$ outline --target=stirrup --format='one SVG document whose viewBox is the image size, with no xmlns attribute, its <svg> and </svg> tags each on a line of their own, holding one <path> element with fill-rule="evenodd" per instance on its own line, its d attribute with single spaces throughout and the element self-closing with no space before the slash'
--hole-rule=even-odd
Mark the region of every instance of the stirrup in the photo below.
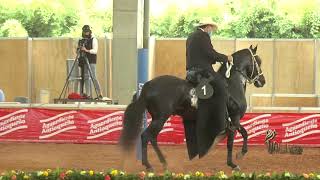
<svg viewBox="0 0 320 180">
<path fill-rule="evenodd" d="M 191 97 L 191 106 L 195 108 L 199 107 L 198 106 L 198 97 L 196 95 L 196 90 L 193 88 L 192 88 L 189 93 Z"/>
</svg>

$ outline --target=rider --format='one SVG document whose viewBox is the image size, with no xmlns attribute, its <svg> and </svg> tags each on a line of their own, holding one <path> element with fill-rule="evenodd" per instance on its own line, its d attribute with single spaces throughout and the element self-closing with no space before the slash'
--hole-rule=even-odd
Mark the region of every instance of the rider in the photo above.
<svg viewBox="0 0 320 180">
<path fill-rule="evenodd" d="M 217 52 L 212 46 L 210 37 L 211 33 L 216 31 L 218 27 L 216 23 L 209 18 L 203 18 L 196 26 L 196 30 L 188 36 L 186 44 L 186 60 L 187 80 L 192 82 L 193 84 L 197 84 L 197 77 L 195 77 L 196 74 L 200 74 L 207 77 L 212 75 L 215 79 L 210 83 L 214 89 L 214 97 L 208 100 L 198 100 L 197 116 L 197 120 L 203 122 L 201 126 L 205 129 L 209 123 L 216 123 L 214 132 L 210 132 L 215 137 L 225 129 L 225 125 L 227 110 L 226 112 L 227 102 L 227 93 L 226 84 L 224 80 L 221 76 L 217 76 L 217 73 L 213 70 L 212 64 L 219 62 L 227 63 L 228 62 L 233 62 L 233 59 L 231 55 L 228 56 Z"/>
<path fill-rule="evenodd" d="M 212 33 L 216 31 L 218 27 L 216 23 L 211 20 L 207 18 L 204 18 L 196 25 L 197 27 L 195 31 L 191 34 L 189 36 L 186 43 L 186 68 L 187 72 L 194 71 L 205 71 L 210 72 L 214 77 L 216 73 L 211 66 L 217 62 L 221 62 L 225 63 L 228 61 L 232 63 L 233 59 L 231 55 L 227 56 L 216 51 L 213 48 L 210 37 Z"/>
</svg>

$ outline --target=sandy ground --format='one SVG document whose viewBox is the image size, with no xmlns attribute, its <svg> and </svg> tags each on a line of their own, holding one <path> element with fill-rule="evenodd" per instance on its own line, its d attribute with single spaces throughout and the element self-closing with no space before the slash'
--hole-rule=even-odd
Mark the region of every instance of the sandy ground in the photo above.
<svg viewBox="0 0 320 180">
<path fill-rule="evenodd" d="M 25 170 L 25 171 L 46 169 L 49 168 L 71 168 L 82 169 L 105 170 L 109 168 L 122 168 L 121 154 L 117 145 L 77 144 L 61 144 L 27 143 L 0 143 L 0 172 L 13 169 Z M 240 166 L 242 171 L 247 172 L 279 172 L 288 171 L 296 173 L 313 172 L 320 172 L 320 148 L 305 148 L 302 155 L 277 154 L 273 155 L 268 154 L 265 147 L 253 147 L 251 146 L 247 155 L 241 161 L 234 158 L 234 162 Z M 159 147 L 163 150 L 168 162 L 168 167 L 171 172 L 191 172 L 200 171 L 213 173 L 222 170 L 230 174 L 231 170 L 226 164 L 226 147 L 219 146 L 202 159 L 195 159 L 189 162 L 185 145 L 179 145 L 173 146 L 163 145 Z M 127 172 L 137 172 L 145 170 L 139 161 L 127 161 L 124 167 Z M 163 172 L 162 167 L 150 145 L 149 148 L 149 159 L 156 172 Z M 240 147 L 235 147 L 235 152 L 240 151 Z"/>
</svg>

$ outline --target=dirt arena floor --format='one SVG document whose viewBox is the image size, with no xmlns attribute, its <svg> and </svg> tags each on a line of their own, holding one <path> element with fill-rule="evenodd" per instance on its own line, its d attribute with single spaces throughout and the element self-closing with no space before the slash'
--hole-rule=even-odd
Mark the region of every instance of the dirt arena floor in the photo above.
<svg viewBox="0 0 320 180">
<path fill-rule="evenodd" d="M 50 168 L 67 168 L 84 169 L 105 170 L 109 168 L 121 168 L 121 155 L 117 145 L 78 144 L 50 144 L 28 143 L 0 143 L 0 172 L 13 169 L 18 169 L 27 171 L 34 170 L 38 170 Z M 296 173 L 313 172 L 320 172 L 320 148 L 305 148 L 302 155 L 277 154 L 273 155 L 268 154 L 265 147 L 249 147 L 249 151 L 247 155 L 244 159 L 234 162 L 240 165 L 242 172 L 279 172 L 288 171 Z M 168 146 L 160 146 L 167 158 L 169 170 L 173 172 L 191 172 L 200 171 L 213 173 L 222 170 L 229 174 L 231 171 L 226 164 L 226 147 L 222 146 L 218 146 L 215 150 L 210 152 L 208 155 L 201 159 L 188 160 L 187 153 L 184 145 Z M 139 161 L 132 161 L 127 163 L 125 170 L 129 172 L 138 172 L 144 170 L 144 168 Z M 163 172 L 163 169 L 151 147 L 149 147 L 149 153 L 150 161 L 154 166 L 156 172 Z M 235 147 L 235 152 L 239 151 L 241 147 Z"/>
</svg>

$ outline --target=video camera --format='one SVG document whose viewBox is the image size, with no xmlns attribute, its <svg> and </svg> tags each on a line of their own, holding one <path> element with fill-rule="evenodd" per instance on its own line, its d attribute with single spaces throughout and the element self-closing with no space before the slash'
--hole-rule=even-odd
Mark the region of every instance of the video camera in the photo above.
<svg viewBox="0 0 320 180">
<path fill-rule="evenodd" d="M 78 48 L 85 47 L 87 44 L 89 39 L 85 38 L 81 39 L 78 41 Z"/>
<path fill-rule="evenodd" d="M 80 39 L 78 42 L 77 52 L 79 55 L 78 60 L 79 58 L 79 66 L 82 67 L 83 67 L 85 63 L 85 59 L 87 58 L 86 55 L 85 51 L 81 50 L 81 48 L 86 46 L 88 42 L 88 39 L 86 38 L 82 38 L 84 39 Z"/>
<path fill-rule="evenodd" d="M 80 54 L 80 57 L 84 57 L 85 56 L 85 52 L 81 50 L 81 48 L 86 46 L 88 42 L 88 39 L 86 38 L 82 38 L 84 39 L 80 39 L 78 42 L 78 45 L 77 50 Z"/>
</svg>

